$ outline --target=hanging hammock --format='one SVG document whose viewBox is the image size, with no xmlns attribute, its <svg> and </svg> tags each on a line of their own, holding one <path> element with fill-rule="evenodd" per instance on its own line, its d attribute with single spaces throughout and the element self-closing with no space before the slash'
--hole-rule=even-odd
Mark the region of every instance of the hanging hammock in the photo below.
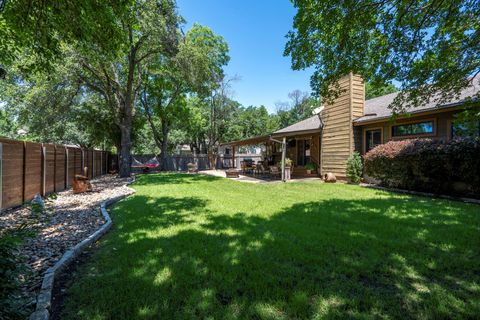
<svg viewBox="0 0 480 320">
<path fill-rule="evenodd" d="M 131 167 L 134 168 L 156 168 L 160 166 L 160 164 L 156 157 L 156 156 L 144 163 L 142 163 L 133 157 L 133 159 Z"/>
<path fill-rule="evenodd" d="M 156 156 L 154 157 L 145 163 L 145 166 L 149 168 L 156 168 L 160 166 L 160 162 L 158 160 Z"/>
</svg>

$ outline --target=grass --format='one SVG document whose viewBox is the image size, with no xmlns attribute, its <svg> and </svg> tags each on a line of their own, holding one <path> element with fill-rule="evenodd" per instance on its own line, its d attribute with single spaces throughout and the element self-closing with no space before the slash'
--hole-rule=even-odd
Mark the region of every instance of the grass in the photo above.
<svg viewBox="0 0 480 320">
<path fill-rule="evenodd" d="M 312 182 L 280 184 L 250 184 L 199 175 L 159 174 L 142 176 L 133 187 L 138 191 L 135 195 L 119 203 L 112 211 L 114 228 L 101 242 L 90 261 L 81 267 L 74 284 L 67 292 L 66 305 L 62 319 L 304 319 L 345 318 L 365 319 L 418 318 L 476 318 L 480 313 L 480 206 L 449 201 L 401 195 L 349 185 Z"/>
</svg>

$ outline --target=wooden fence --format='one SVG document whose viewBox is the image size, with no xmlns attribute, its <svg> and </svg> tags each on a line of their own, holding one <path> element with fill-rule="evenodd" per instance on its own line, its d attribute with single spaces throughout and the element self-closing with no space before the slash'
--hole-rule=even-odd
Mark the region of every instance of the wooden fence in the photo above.
<svg viewBox="0 0 480 320">
<path fill-rule="evenodd" d="M 210 166 L 207 155 L 203 154 L 199 154 L 197 155 L 168 155 L 166 163 L 164 168 L 168 171 L 187 171 L 187 163 L 196 163 L 198 170 L 203 170 L 212 169 Z M 224 169 L 229 168 L 233 166 L 232 155 L 222 155 L 217 157 L 216 165 L 216 169 Z M 258 154 L 236 154 L 235 156 L 237 168 L 240 168 L 240 162 L 246 159 L 250 159 L 256 162 L 263 160 L 262 156 Z M 133 157 L 139 161 L 143 163 L 156 156 L 151 154 L 149 155 L 134 155 Z M 141 169 L 136 169 L 136 172 L 141 172 Z M 158 171 L 159 167 L 157 170 L 151 170 L 154 171 Z M 158 157 L 159 162 L 160 161 L 160 157 Z"/>
<path fill-rule="evenodd" d="M 83 174 L 83 168 L 88 166 L 88 177 L 93 178 L 104 174 L 116 167 L 117 156 L 105 151 L 93 150 L 61 145 L 34 143 L 0 138 L 0 209 L 14 207 L 32 199 L 37 194 L 44 195 L 66 189 L 70 186 L 75 174 Z"/>
</svg>

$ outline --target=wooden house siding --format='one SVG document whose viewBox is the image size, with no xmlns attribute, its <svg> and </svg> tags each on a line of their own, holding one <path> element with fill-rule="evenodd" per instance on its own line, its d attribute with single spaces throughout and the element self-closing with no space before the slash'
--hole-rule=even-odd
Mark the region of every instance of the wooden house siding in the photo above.
<svg viewBox="0 0 480 320">
<path fill-rule="evenodd" d="M 348 157 L 354 152 L 356 144 L 354 140 L 359 138 L 354 136 L 354 130 L 352 125 L 353 119 L 363 116 L 364 104 L 364 83 L 361 77 L 351 73 L 339 80 L 339 87 L 342 91 L 339 97 L 335 99 L 332 103 L 326 104 L 323 114 L 325 125 L 323 132 L 321 151 L 321 173 L 331 172 L 341 179 L 346 177 L 346 164 Z"/>
<path fill-rule="evenodd" d="M 361 128 L 361 135 L 362 143 L 358 145 L 356 144 L 355 150 L 363 154 L 366 152 L 365 147 L 365 131 L 378 128 L 382 129 L 382 144 L 392 140 L 402 140 L 416 138 L 428 138 L 446 141 L 450 140 L 451 130 L 451 126 L 455 113 L 460 112 L 457 110 L 454 111 L 438 110 L 437 111 L 422 115 L 418 115 L 397 119 L 395 122 L 387 120 L 354 127 L 355 128 Z M 434 124 L 434 134 L 402 137 L 392 137 L 392 127 L 399 124 L 419 122 L 427 120 L 432 120 Z"/>
</svg>

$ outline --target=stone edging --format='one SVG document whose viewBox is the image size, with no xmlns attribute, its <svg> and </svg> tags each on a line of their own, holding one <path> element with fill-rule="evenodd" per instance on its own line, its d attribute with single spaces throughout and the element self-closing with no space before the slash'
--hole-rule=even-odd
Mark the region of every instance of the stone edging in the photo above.
<svg viewBox="0 0 480 320">
<path fill-rule="evenodd" d="M 450 200 L 476 204 L 480 205 L 480 199 L 467 198 L 461 197 L 457 197 L 445 195 L 441 195 L 432 193 L 423 192 L 392 188 L 382 187 L 377 185 L 369 184 L 361 184 L 362 187 L 370 188 L 384 191 L 397 192 L 395 193 L 409 194 L 419 196 L 437 198 L 445 199 Z"/>
<path fill-rule="evenodd" d="M 56 275 L 60 272 L 76 258 L 84 249 L 104 235 L 112 226 L 112 221 L 106 209 L 106 208 L 122 199 L 135 193 L 135 190 L 131 189 L 132 192 L 103 201 L 100 206 L 101 213 L 106 222 L 95 232 L 65 252 L 59 261 L 57 261 L 53 267 L 48 268 L 44 275 L 40 291 L 37 297 L 37 301 L 35 311 L 30 315 L 29 320 L 48 320 L 50 317 L 49 309 L 51 308 L 52 293 Z M 127 186 L 136 181 L 134 175 L 132 180 L 126 184 Z"/>
</svg>

